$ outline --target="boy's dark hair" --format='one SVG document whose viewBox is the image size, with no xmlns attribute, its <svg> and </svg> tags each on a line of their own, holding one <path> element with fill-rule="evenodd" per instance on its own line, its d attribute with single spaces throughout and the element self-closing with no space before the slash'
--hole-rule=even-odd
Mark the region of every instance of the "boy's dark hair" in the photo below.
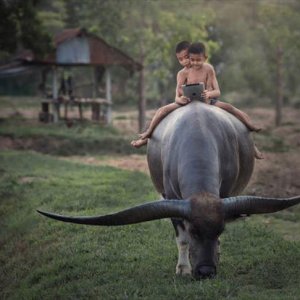
<svg viewBox="0 0 300 300">
<path fill-rule="evenodd" d="M 189 48 L 188 52 L 190 53 L 188 54 L 204 54 L 205 57 L 206 55 L 206 49 L 204 44 L 200 42 L 196 42 L 198 43 L 192 43 Z"/>
<path fill-rule="evenodd" d="M 190 45 L 191 45 L 190 42 L 186 41 L 181 41 L 183 42 L 179 42 L 176 46 L 176 50 L 175 48 L 176 53 L 178 53 L 184 50 L 189 49 Z"/>
</svg>

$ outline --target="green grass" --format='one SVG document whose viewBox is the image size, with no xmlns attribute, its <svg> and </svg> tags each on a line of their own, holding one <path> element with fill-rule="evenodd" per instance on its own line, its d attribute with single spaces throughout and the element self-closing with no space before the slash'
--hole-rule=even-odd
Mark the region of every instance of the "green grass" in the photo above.
<svg viewBox="0 0 300 300">
<path fill-rule="evenodd" d="M 53 123 L 45 124 L 37 121 L 38 113 L 40 110 L 40 99 L 37 97 L 12 97 L 0 96 L 0 109 L 6 109 L 14 112 L 9 117 L 0 119 L 0 137 L 6 137 L 12 140 L 16 149 L 23 150 L 34 150 L 42 153 L 67 156 L 70 155 L 102 154 L 115 153 L 125 154 L 140 153 L 145 154 L 146 146 L 138 150 L 129 145 L 134 136 L 127 136 L 121 133 L 115 128 L 111 126 L 103 126 L 98 123 L 87 120 L 82 121 L 74 119 L 71 127 L 67 127 L 66 122 L 63 120 L 58 123 Z M 23 109 L 29 109 L 35 112 L 35 120 L 30 120 L 22 115 Z"/>
<path fill-rule="evenodd" d="M 0 261 L 1 265 L 0 280 L 0 299 L 7 299 L 251 299 L 299 299 L 300 291 L 300 243 L 287 241 L 262 224 L 251 221 L 231 223 L 221 238 L 222 256 L 217 278 L 213 280 L 195 281 L 190 278 L 179 278 L 174 275 L 177 253 L 172 226 L 168 219 L 123 227 L 93 227 L 63 223 L 42 217 L 34 211 L 38 208 L 73 215 L 93 215 L 111 212 L 133 205 L 158 198 L 148 177 L 138 172 L 130 172 L 108 167 L 89 166 L 59 160 L 45 155 L 27 152 L 3 151 L 0 155 Z"/>
<path fill-rule="evenodd" d="M 275 134 L 271 131 L 265 130 L 255 136 L 255 140 L 256 142 L 259 146 L 260 150 L 267 152 L 271 152 L 278 153 L 287 152 L 291 149 L 291 145 L 286 144 L 283 138 Z"/>
<path fill-rule="evenodd" d="M 34 122 L 26 120 L 21 117 L 15 117 L 13 118 L 0 120 L 0 136 L 12 138 L 13 141 L 17 141 L 16 145 L 17 149 L 24 150 L 33 150 L 44 153 L 58 155 L 76 155 L 95 154 L 120 153 L 125 154 L 138 153 L 145 153 L 147 147 L 137 150 L 130 145 L 132 137 L 122 135 L 114 128 L 110 126 L 100 126 L 99 124 L 86 121 L 81 122 L 75 121 L 72 127 L 68 128 L 63 120 L 58 123 L 46 124 Z"/>
<path fill-rule="evenodd" d="M 16 97 L 8 96 L 2 96 L 1 94 L 0 99 L 0 109 L 3 108 L 7 108 L 12 109 L 16 111 L 20 109 L 27 108 L 34 108 L 39 109 L 40 107 L 40 98 L 38 97 L 29 97 L 31 96 L 26 97 L 20 96 Z"/>
</svg>

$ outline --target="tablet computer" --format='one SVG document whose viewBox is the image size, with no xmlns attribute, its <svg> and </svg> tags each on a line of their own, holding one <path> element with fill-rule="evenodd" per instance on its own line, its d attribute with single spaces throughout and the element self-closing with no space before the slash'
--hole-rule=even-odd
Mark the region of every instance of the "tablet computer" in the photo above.
<svg viewBox="0 0 300 300">
<path fill-rule="evenodd" d="M 192 101 L 200 101 L 205 102 L 204 97 L 203 99 L 202 94 L 204 90 L 204 83 L 202 82 L 195 84 L 190 84 L 182 85 L 183 91 L 183 95 L 188 98 Z"/>
</svg>

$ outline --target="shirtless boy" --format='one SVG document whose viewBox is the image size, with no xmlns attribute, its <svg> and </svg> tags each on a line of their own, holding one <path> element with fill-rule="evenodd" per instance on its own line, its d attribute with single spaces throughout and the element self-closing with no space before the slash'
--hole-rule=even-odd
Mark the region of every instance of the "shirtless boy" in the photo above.
<svg viewBox="0 0 300 300">
<path fill-rule="evenodd" d="M 189 54 L 188 50 L 190 46 L 190 43 L 186 41 L 181 41 L 183 42 L 178 43 L 175 50 L 178 61 L 183 68 L 178 72 L 177 77 L 177 84 L 176 91 L 175 102 L 164 106 L 158 109 L 155 114 L 148 128 L 144 133 L 140 134 L 140 139 L 131 141 L 131 145 L 138 148 L 148 143 L 148 139 L 151 135 L 154 129 L 165 116 L 177 108 L 190 102 L 190 100 L 182 96 L 182 89 L 181 85 L 185 83 L 183 82 L 181 83 L 182 78 L 186 78 L 188 71 L 190 68 L 190 63 Z"/>
<path fill-rule="evenodd" d="M 205 89 L 202 95 L 206 103 L 222 108 L 235 116 L 247 126 L 250 131 L 259 131 L 260 129 L 252 124 L 248 115 L 235 107 L 228 103 L 225 103 L 215 99 L 220 96 L 220 91 L 213 66 L 205 62 L 207 58 L 204 43 L 194 43 L 189 47 L 188 52 L 190 64 L 186 64 L 182 70 L 177 74 L 177 82 L 175 103 L 172 103 L 161 108 L 156 112 L 152 120 L 148 129 L 140 135 L 140 139 L 132 142 L 132 146 L 139 147 L 147 143 L 147 140 L 151 135 L 154 129 L 158 124 L 167 114 L 181 106 L 190 102 L 190 100 L 183 96 L 182 87 L 183 83 L 192 84 L 203 82 L 205 86 Z M 255 157 L 260 159 L 264 157 L 255 146 Z M 183 65 L 179 60 L 182 56 L 176 51 L 176 55 L 180 63 Z"/>
</svg>

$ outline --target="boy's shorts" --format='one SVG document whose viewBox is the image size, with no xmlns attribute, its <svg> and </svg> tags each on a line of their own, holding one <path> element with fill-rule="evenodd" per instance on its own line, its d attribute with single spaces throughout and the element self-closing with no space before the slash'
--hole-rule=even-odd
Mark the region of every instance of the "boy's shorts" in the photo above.
<svg viewBox="0 0 300 300">
<path fill-rule="evenodd" d="M 216 104 L 218 100 L 216 99 L 210 99 L 210 105 L 215 105 Z"/>
</svg>

